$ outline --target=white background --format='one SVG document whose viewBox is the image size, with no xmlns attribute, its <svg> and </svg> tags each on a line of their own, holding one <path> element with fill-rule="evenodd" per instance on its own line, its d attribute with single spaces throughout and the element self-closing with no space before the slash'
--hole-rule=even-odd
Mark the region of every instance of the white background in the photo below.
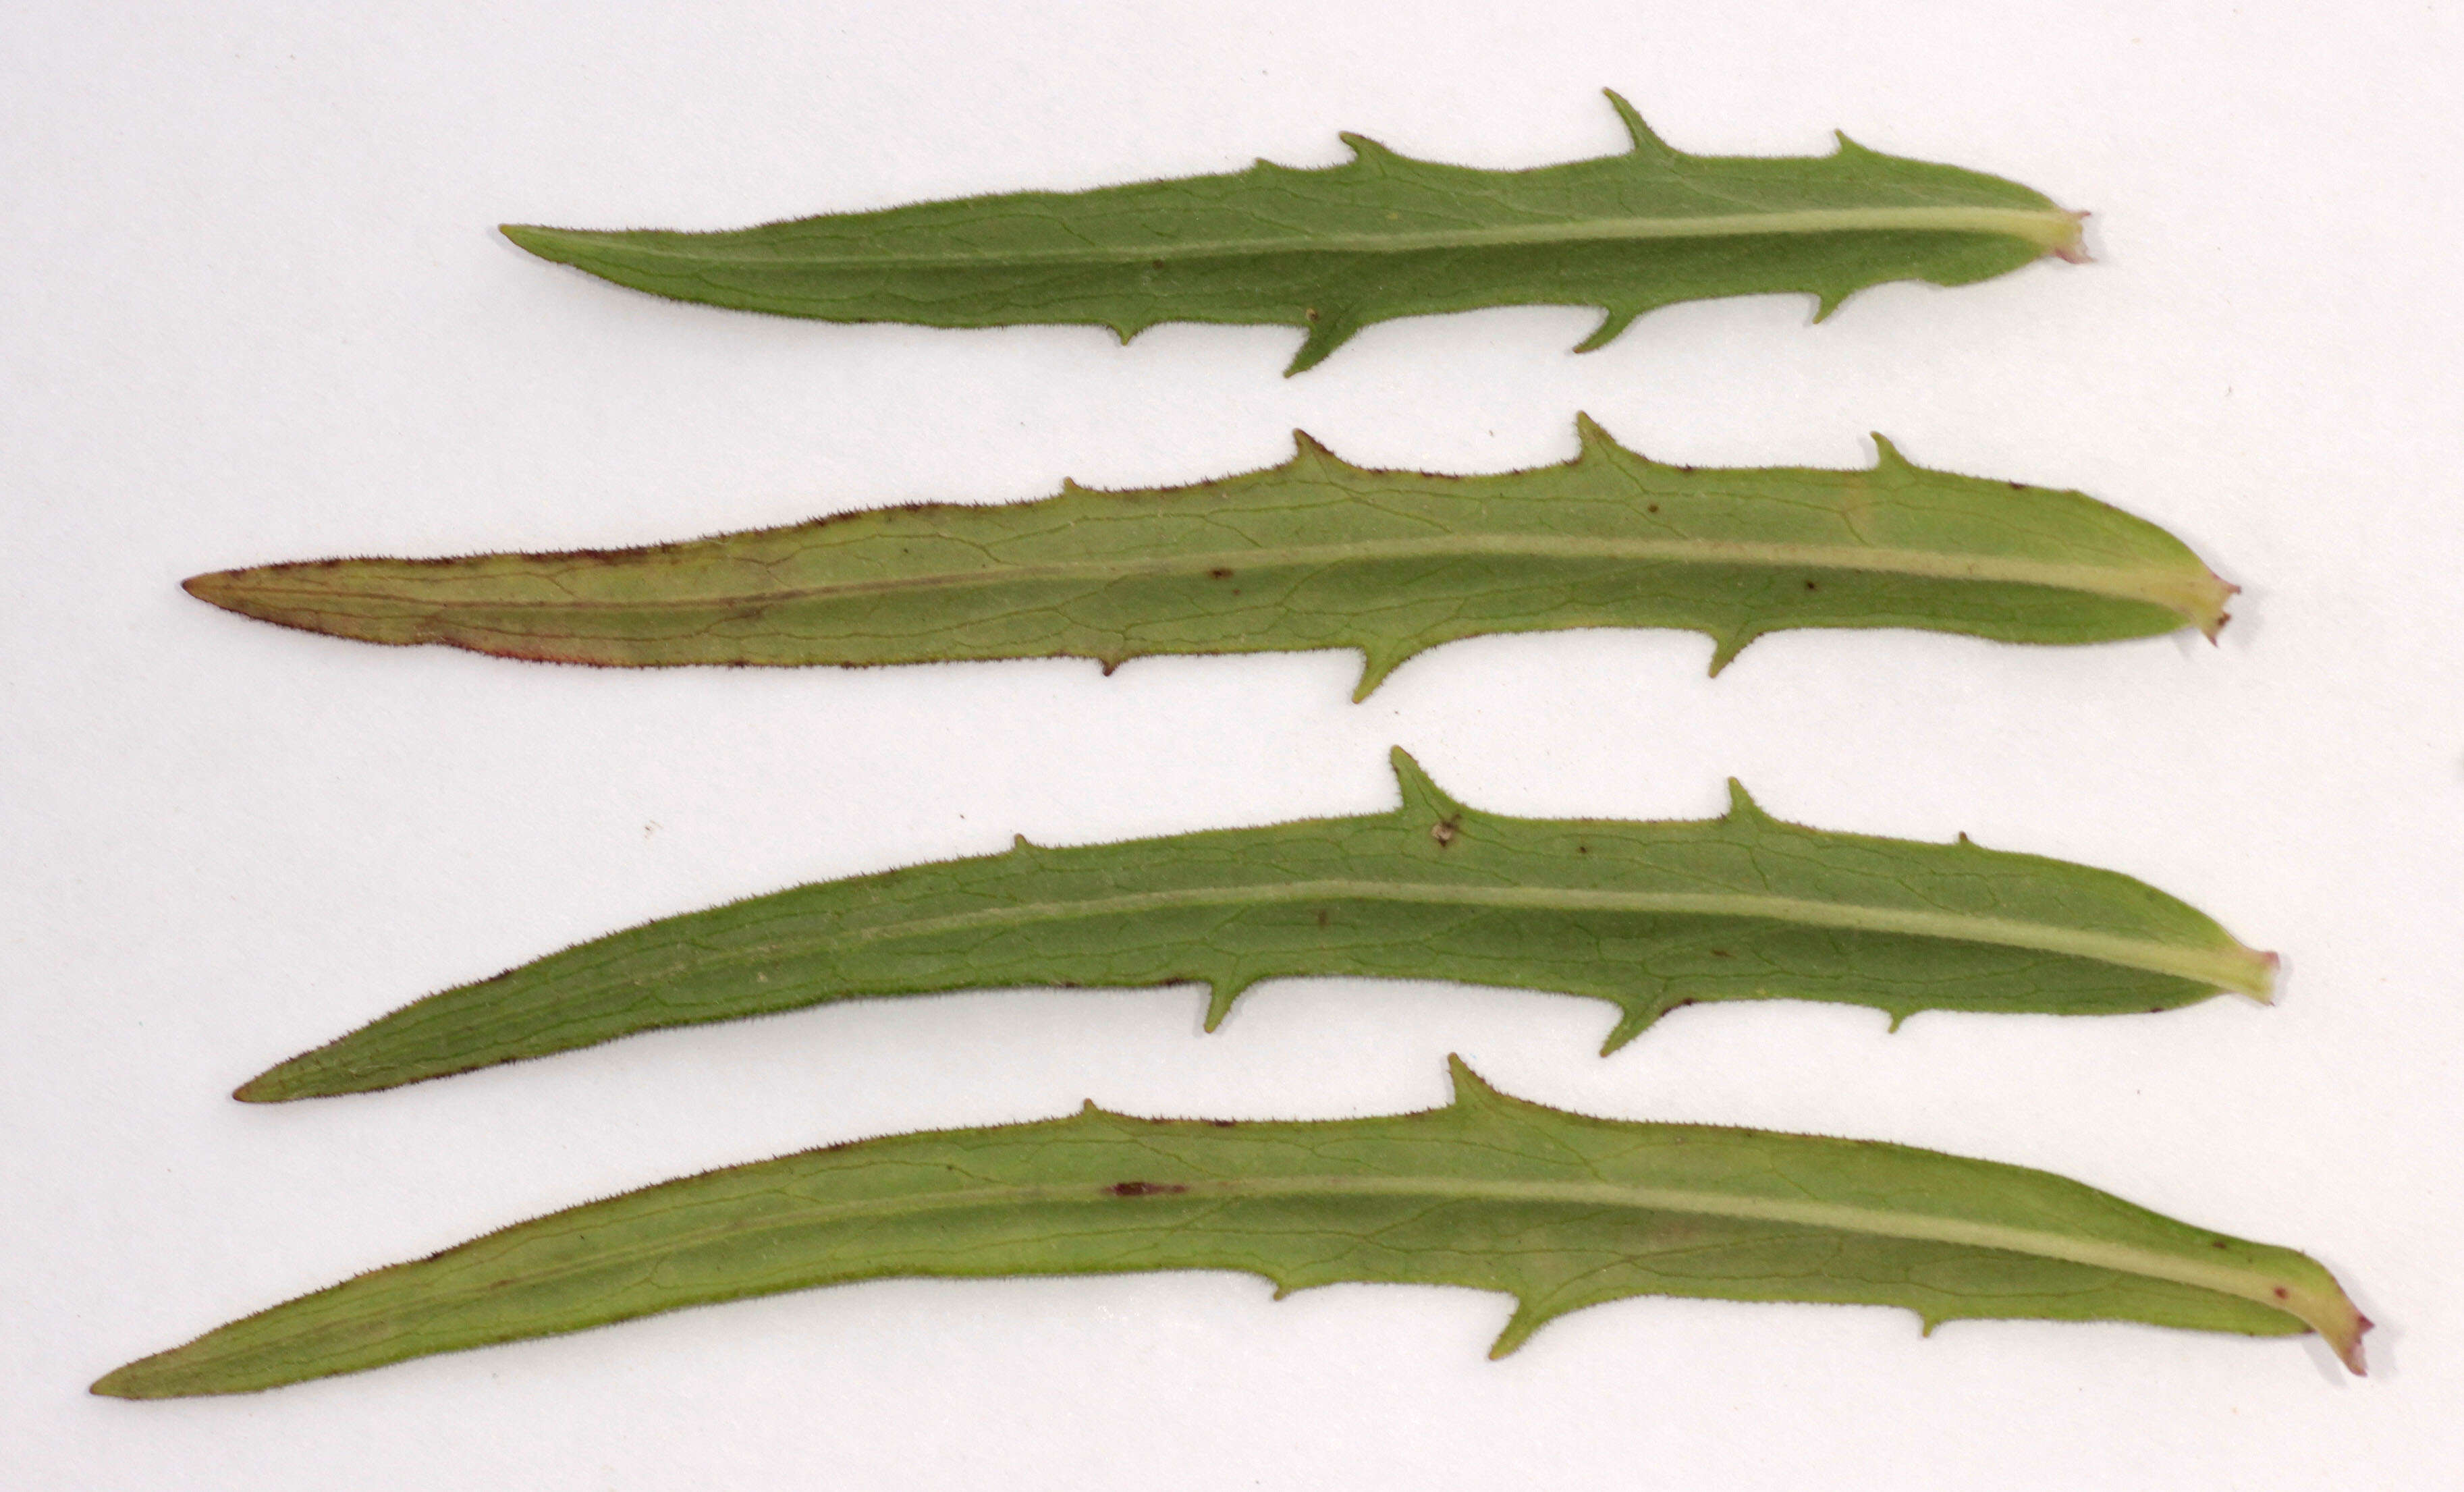
<svg viewBox="0 0 2464 1492">
<path fill-rule="evenodd" d="M 2433 1487 L 2464 1450 L 2464 645 L 2457 5 L 1234 4 L 543 6 L 48 4 L 0 20 L 0 1480 L 21 1488 L 1318 1487 Z M 1089 1096 L 1128 1112 L 1337 1117 L 1438 1104 L 1450 1049 L 1509 1091 L 1587 1111 L 1877 1136 L 2055 1169 L 2200 1224 L 2308 1249 L 2379 1319 L 2368 1380 L 2344 1380 L 2318 1346 L 2112 1326 L 1955 1323 L 1925 1341 L 1903 1311 L 1637 1300 L 1577 1313 L 1500 1365 L 1482 1355 L 1508 1303 L 1468 1291 L 1352 1285 L 1291 1298 L 1235 1275 L 869 1284 L 735 1305 L 237 1398 L 138 1405 L 86 1396 L 92 1377 L 241 1313 L 550 1208 L 710 1166 L 880 1132 L 1057 1115 Z M 1687 463 L 1865 465 L 1877 428 L 1924 464 L 2083 489 L 2173 528 L 2245 591 L 2220 648 L 2190 639 L 2048 650 L 1919 634 L 1795 633 L 1761 642 L 1715 684 L 1700 636 L 1614 631 L 1463 642 L 1419 658 L 1356 707 L 1353 654 L 828 670 L 602 672 L 336 642 L 242 621 L 183 596 L 185 574 L 279 559 L 641 543 L 869 505 L 1187 481 L 1281 461 L 1301 425 L 1356 462 L 1486 472 L 1565 459 L 1578 407 L 1648 453 Z M 1816 825 L 2033 850 L 2131 871 L 2287 957 L 2284 998 L 2109 1020 L 1919 1016 L 1782 1002 L 1688 1009 L 1606 1062 L 1599 1002 L 1434 984 L 1294 981 L 1261 988 L 1209 1039 L 1193 991 L 997 993 L 883 1002 L 644 1039 L 373 1097 L 249 1108 L 223 1096 L 241 1078 L 419 995 L 635 921 L 801 882 L 934 858 L 1384 808 L 1397 742 L 1474 804 L 1537 816 L 1707 817 L 1733 772 L 1775 813 Z M 1875 289 L 1816 328 L 1801 296 L 1683 305 L 1576 359 L 1594 311 L 1525 308 L 1382 324 L 1290 382 L 1291 329 L 1162 327 L 1123 350 L 1103 330 L 834 327 L 656 301 L 526 257 L 492 232 L 498 220 L 710 228 L 925 198 L 1342 160 L 1341 128 L 1440 161 L 1519 167 L 1619 149 L 1607 84 L 1693 151 L 1819 153 L 1837 125 L 1874 148 L 2001 172 L 2094 212 L 2091 267 L 2047 262 L 1978 287 Z"/>
</svg>

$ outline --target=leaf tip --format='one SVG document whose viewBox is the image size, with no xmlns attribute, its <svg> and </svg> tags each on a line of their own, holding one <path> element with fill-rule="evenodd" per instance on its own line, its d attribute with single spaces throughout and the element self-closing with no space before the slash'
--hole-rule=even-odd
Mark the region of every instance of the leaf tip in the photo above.
<svg viewBox="0 0 2464 1492">
<path fill-rule="evenodd" d="M 1874 472 L 1898 472 L 1918 470 L 1913 463 L 1909 462 L 1891 440 L 1880 431 L 1869 432 L 1878 452 Z"/>
<path fill-rule="evenodd" d="M 235 1087 L 231 1095 L 235 1101 L 252 1104 L 271 1104 L 287 1102 L 305 1097 L 319 1096 L 320 1090 L 311 1082 L 304 1079 L 301 1072 L 304 1057 L 295 1057 L 267 1069 Z"/>
<path fill-rule="evenodd" d="M 579 236 L 572 231 L 537 225 L 516 224 L 499 224 L 497 231 L 516 246 L 539 257 L 561 263 L 571 263 L 575 240 Z"/>
<path fill-rule="evenodd" d="M 87 1390 L 92 1395 L 139 1401 L 246 1392 L 224 1378 L 219 1381 L 211 1366 L 200 1367 L 188 1358 L 189 1348 L 177 1348 L 141 1358 L 116 1369 L 94 1381 Z"/>
<path fill-rule="evenodd" d="M 232 571 L 204 573 L 185 579 L 180 583 L 183 590 L 196 599 L 226 609 L 231 609 L 230 599 L 238 572 Z"/>
<path fill-rule="evenodd" d="M 1203 1020 L 1203 1031 L 1209 1034 L 1216 1032 L 1227 1018 L 1235 1003 L 1247 987 L 1245 982 L 1229 978 L 1220 978 L 1210 982 L 1208 1007 Z"/>
</svg>

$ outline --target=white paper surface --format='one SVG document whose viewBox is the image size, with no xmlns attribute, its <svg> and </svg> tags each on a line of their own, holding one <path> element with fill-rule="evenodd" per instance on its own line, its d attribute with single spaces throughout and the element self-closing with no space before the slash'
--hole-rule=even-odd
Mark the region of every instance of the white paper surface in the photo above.
<svg viewBox="0 0 2464 1492">
<path fill-rule="evenodd" d="M 0 1481 L 30 1487 L 519 1488 L 2437 1487 L 2462 1452 L 2464 924 L 2464 459 L 2457 6 L 1295 4 L 894 7 L 710 1 L 655 14 L 612 6 L 31 5 L 0 20 Z M 240 1398 L 133 1405 L 83 1393 L 105 1370 L 302 1291 L 572 1202 L 691 1171 L 880 1132 L 1051 1116 L 1090 1096 L 1126 1112 L 1335 1117 L 1440 1103 L 1448 1050 L 1511 1092 L 1585 1111 L 1868 1135 L 2054 1169 L 2189 1220 L 2312 1251 L 2379 1321 L 2368 1381 L 2344 1381 L 2320 1347 L 2113 1326 L 1917 1323 L 1899 1311 L 1638 1300 L 1580 1312 L 1492 1365 L 1503 1297 L 1388 1285 L 1269 1297 L 1240 1276 L 866 1284 L 711 1308 Z M 1565 459 L 1577 408 L 1649 454 L 1692 463 L 1864 465 L 1877 428 L 1923 464 L 2082 489 L 2174 529 L 2245 590 L 2225 638 L 2040 650 L 1924 634 L 1782 634 L 1710 682 L 1702 637 L 1615 631 L 1468 641 L 1420 657 L 1356 707 L 1353 654 L 840 669 L 605 672 L 351 644 L 250 624 L 183 596 L 186 574 L 281 559 L 642 543 L 872 505 L 1194 480 L 1281 461 L 1298 425 L 1357 462 L 1483 472 Z M 1381 808 L 1398 742 L 1471 803 L 1530 815 L 1710 816 L 1730 773 L 1800 823 L 2049 853 L 2140 874 L 2287 957 L 2283 999 L 2102 1020 L 1879 1014 L 1786 1002 L 1685 1010 L 1606 1062 L 1599 1002 L 1434 984 L 1292 981 L 1257 989 L 1211 1038 L 1196 992 L 1010 992 L 873 1003 L 638 1040 L 382 1095 L 258 1109 L 224 1097 L 240 1079 L 419 995 L 656 914 L 922 859 Z M 1688 150 L 1817 153 L 1836 126 L 1875 148 L 1999 172 L 2091 210 L 2092 267 L 2043 264 L 1973 288 L 1882 287 L 1814 328 L 1802 296 L 1681 305 L 1578 359 L 1594 311 L 1523 308 L 1380 324 L 1294 381 L 1291 329 L 1165 326 L 1122 348 L 1103 330 L 835 327 L 662 302 L 526 257 L 491 231 L 497 221 L 715 228 L 924 198 L 1343 160 L 1342 128 L 1429 159 L 1518 167 L 1618 149 L 1607 84 Z"/>
</svg>

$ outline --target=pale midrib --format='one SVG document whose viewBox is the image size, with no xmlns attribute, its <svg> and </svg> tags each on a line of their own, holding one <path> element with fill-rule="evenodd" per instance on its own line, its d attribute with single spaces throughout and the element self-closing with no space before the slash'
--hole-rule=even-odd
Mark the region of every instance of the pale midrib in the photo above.
<svg viewBox="0 0 2464 1492">
<path fill-rule="evenodd" d="M 1177 909 L 1348 901 L 1363 901 L 1575 912 L 1721 916 L 2015 948 L 2079 957 L 2264 996 L 2264 968 L 2259 955 L 2239 947 L 2231 952 L 2189 949 L 2138 938 L 2019 920 L 1744 893 L 1661 892 L 1328 879 L 1250 886 L 1161 890 L 975 911 L 838 932 L 831 941 L 855 943 L 1051 921 L 1114 916 Z"/>
<path fill-rule="evenodd" d="M 1703 539 L 1530 535 L 1451 535 L 1436 537 L 1200 552 L 1161 558 L 996 564 L 985 568 L 688 596 L 612 599 L 563 597 L 535 601 L 383 591 L 373 586 L 297 585 L 244 581 L 240 588 L 252 596 L 347 597 L 503 613 L 590 609 L 654 611 L 785 605 L 847 596 L 972 586 L 1107 581 L 1177 576 L 1415 560 L 1520 558 L 1760 567 L 1785 571 L 1808 569 L 2027 585 L 2074 591 L 2154 604 L 2204 625 L 2217 607 L 2197 576 L 2156 567 L 2099 565 L 1935 550 Z M 475 575 L 434 581 L 438 590 L 502 582 L 499 576 Z M 553 573 L 534 571 L 528 577 L 562 583 Z M 306 572 L 315 576 L 348 575 L 346 570 Z M 743 560 L 772 565 L 793 561 Z"/>
<path fill-rule="evenodd" d="M 550 235 L 620 247 L 630 255 L 686 261 L 730 260 L 799 268 L 917 269 L 1094 263 L 1151 264 L 1156 261 L 1326 252 L 1373 254 L 1447 249 L 1870 231 L 1959 231 L 2015 237 L 2049 251 L 2076 242 L 2079 221 L 2064 210 L 1947 206 L 1941 207 L 1810 208 L 1759 213 L 1610 217 L 1446 230 L 1314 233 L 1145 244 L 1091 244 L 1056 249 L 980 250 L 962 253 L 822 253 L 770 249 L 715 252 L 706 240 L 736 237 L 730 232 L 674 241 L 645 241 L 619 234 L 544 229 Z"/>
</svg>

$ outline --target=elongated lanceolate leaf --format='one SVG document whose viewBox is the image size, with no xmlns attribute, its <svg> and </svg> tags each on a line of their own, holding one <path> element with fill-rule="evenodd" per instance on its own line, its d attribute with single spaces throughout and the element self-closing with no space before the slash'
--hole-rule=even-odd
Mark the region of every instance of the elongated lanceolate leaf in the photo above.
<svg viewBox="0 0 2464 1492">
<path fill-rule="evenodd" d="M 1307 975 L 1435 978 L 1593 996 L 1622 1011 L 1604 1049 L 1613 1051 L 1672 1008 L 1700 1001 L 1788 998 L 1871 1004 L 1899 1019 L 1924 1009 L 2087 1014 L 2163 1010 L 2234 990 L 2266 999 L 2276 965 L 2189 906 L 2122 874 L 2031 856 L 1817 831 L 1771 819 L 1736 785 L 1725 819 L 1670 823 L 1527 820 L 1477 812 L 1450 799 L 1397 750 L 1403 805 L 1387 813 L 1071 848 L 1018 845 L 1009 852 L 815 885 L 649 924 L 421 1000 L 261 1075 L 237 1091 L 243 1101 L 275 1101 L 387 1086 L 595 1043 L 635 1032 L 868 997 L 1034 985 L 1210 984 L 1209 1028 L 1258 980 Z"/>
<path fill-rule="evenodd" d="M 1682 300 L 1769 293 L 1810 293 L 1824 317 L 1855 290 L 1896 279 L 1960 285 L 2005 274 L 2048 253 L 2079 257 L 2079 219 L 2026 186 L 1986 174 L 1879 154 L 1840 137 L 1832 156 L 1778 159 L 1695 156 L 1670 148 L 1613 92 L 1633 144 L 1621 155 L 1525 170 L 1481 170 L 1408 159 L 1358 135 L 1344 135 L 1355 157 L 1343 166 L 1299 170 L 1262 161 L 1246 171 L 1069 193 L 1023 192 L 818 217 L 726 232 L 603 231 L 507 225 L 503 232 L 529 252 L 634 288 L 686 300 L 836 321 L 893 321 L 957 327 L 1055 322 L 1108 325 L 1123 340 L 1163 321 L 1288 324 L 1307 333 L 1287 374 L 1314 365 L 1364 326 L 1394 318 L 1510 304 L 1595 305 L 1605 317 L 1580 351 L 1605 344 L 1641 313 Z"/>
<path fill-rule="evenodd" d="M 1499 1094 L 1455 1059 L 1452 1106 L 1401 1116 L 1314 1122 L 1174 1121 L 1124 1117 L 1092 1107 L 1067 1120 L 880 1138 L 702 1174 L 555 1214 L 303 1297 L 111 1373 L 94 1391 L 137 1398 L 246 1392 L 451 1350 L 584 1327 L 693 1305 L 890 1276 L 978 1277 L 1219 1268 L 1265 1275 L 1282 1293 L 1347 1281 L 1453 1284 L 1514 1295 L 1518 1304 L 1490 1355 L 1509 1353 L 1548 1320 L 1584 1306 L 1638 1295 L 1891 1305 L 1916 1310 L 1927 1327 L 1959 1318 L 2117 1319 L 2262 1336 L 2319 1330 L 2358 1374 L 2366 1322 L 2326 1270 L 2302 1254 L 2193 1228 L 2047 1173 L 1876 1142 L 1578 1116 Z"/>
<path fill-rule="evenodd" d="M 1274 469 L 1177 489 L 1100 494 L 1067 484 L 1059 497 L 1004 506 L 935 505 L 864 512 L 791 527 L 628 551 L 290 563 L 198 576 L 187 587 L 213 604 L 288 625 L 389 644 L 441 643 L 515 657 L 608 665 L 862 665 L 1064 654 L 1119 662 L 1147 654 L 1359 647 L 1367 657 L 1357 697 L 1418 651 L 1468 635 L 1588 626 L 1663 626 L 1700 630 L 1714 639 L 1714 672 L 1760 634 L 1791 627 L 1921 627 L 2026 643 L 2085 643 L 2222 625 L 2231 587 L 2166 531 L 2080 494 L 1931 471 L 1909 463 L 1878 436 L 1879 463 L 1870 471 L 1681 469 L 1637 456 L 1582 418 L 1578 457 L 1558 467 L 1471 478 L 1359 469 L 1300 435 L 1294 459 Z"/>
</svg>

